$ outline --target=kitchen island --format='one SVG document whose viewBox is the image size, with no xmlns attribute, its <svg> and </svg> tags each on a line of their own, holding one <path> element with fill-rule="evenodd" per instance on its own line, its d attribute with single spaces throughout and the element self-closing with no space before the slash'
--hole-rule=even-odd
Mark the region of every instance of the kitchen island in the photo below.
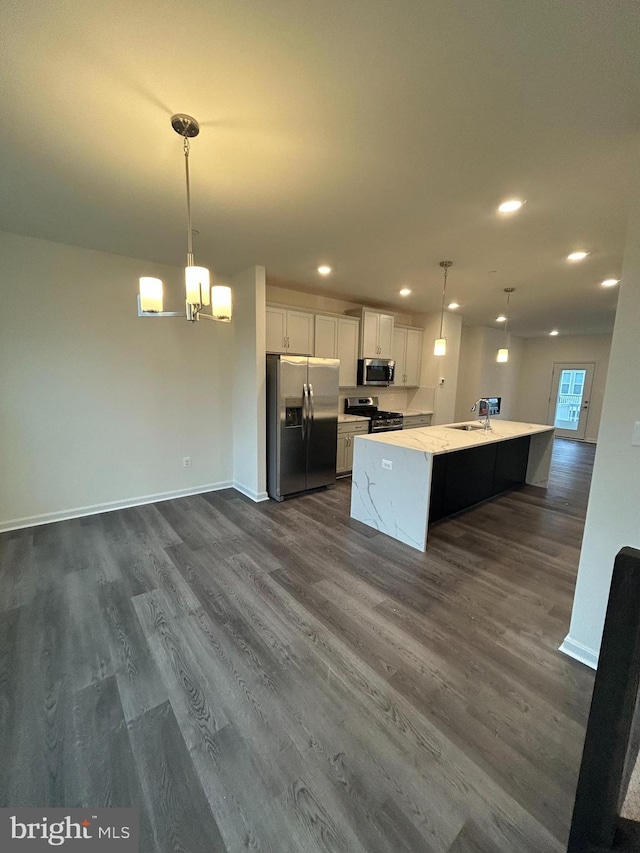
<svg viewBox="0 0 640 853">
<path fill-rule="evenodd" d="M 555 430 L 552 426 L 499 420 L 493 420 L 489 431 L 478 422 L 444 425 L 355 437 L 350 516 L 421 551 L 426 551 L 428 523 L 455 513 L 524 483 L 542 487 L 547 486 Z"/>
</svg>

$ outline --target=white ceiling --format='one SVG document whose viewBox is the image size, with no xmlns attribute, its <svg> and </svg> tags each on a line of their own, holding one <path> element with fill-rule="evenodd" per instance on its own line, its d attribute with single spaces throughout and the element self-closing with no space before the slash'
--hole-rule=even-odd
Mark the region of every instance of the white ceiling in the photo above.
<svg viewBox="0 0 640 853">
<path fill-rule="evenodd" d="M 603 277 L 620 277 L 630 183 L 640 127 L 640 4 L 633 0 L 188 0 L 4 0 L 1 38 L 2 72 L 0 139 L 0 229 L 180 265 L 185 249 L 182 142 L 168 121 L 175 111 L 193 114 L 203 126 L 191 155 L 196 259 L 223 276 L 257 262 L 265 265 L 270 276 L 357 300 L 385 302 L 409 313 L 439 310 L 442 279 L 438 261 L 451 258 L 449 297 L 461 302 L 465 324 L 491 324 L 504 305 L 504 286 L 515 286 L 511 328 L 522 335 L 608 332 L 612 327 L 617 293 L 598 287 Z M 523 211 L 507 218 L 496 215 L 497 203 L 510 195 L 528 199 Z M 566 254 L 582 247 L 592 252 L 581 264 L 568 264 Z M 319 262 L 331 263 L 336 273 L 323 281 L 314 271 Z M 396 295 L 402 284 L 414 289 L 408 300 Z"/>
</svg>

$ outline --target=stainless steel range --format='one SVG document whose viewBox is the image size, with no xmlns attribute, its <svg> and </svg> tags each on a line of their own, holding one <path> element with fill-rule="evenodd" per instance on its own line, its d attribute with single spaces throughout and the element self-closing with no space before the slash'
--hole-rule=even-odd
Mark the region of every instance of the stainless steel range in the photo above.
<svg viewBox="0 0 640 853">
<path fill-rule="evenodd" d="M 378 397 L 351 397 L 345 399 L 345 414 L 364 416 L 369 418 L 369 433 L 375 433 L 403 429 L 403 413 L 383 411 L 378 409 Z"/>
</svg>

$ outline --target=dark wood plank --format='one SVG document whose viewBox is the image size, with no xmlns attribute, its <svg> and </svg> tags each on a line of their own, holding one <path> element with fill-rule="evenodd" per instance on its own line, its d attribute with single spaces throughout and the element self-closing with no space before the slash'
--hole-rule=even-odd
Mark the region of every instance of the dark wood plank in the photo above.
<svg viewBox="0 0 640 853">
<path fill-rule="evenodd" d="M 143 793 L 145 803 L 158 853 L 226 853 L 226 848 L 194 770 L 192 763 L 169 703 L 165 703 L 141 716 L 129 724 L 129 734 Z"/>
<path fill-rule="evenodd" d="M 98 590 L 98 603 L 109 632 L 113 664 L 124 714 L 126 720 L 131 720 L 162 703 L 168 699 L 168 694 L 148 645 L 133 605 L 133 600 L 125 594 L 122 583 L 101 584 Z"/>
<path fill-rule="evenodd" d="M 455 840 L 448 853 L 502 853 L 501 849 L 483 833 L 474 821 L 468 821 L 462 829 L 460 833 Z"/>
<path fill-rule="evenodd" d="M 73 704 L 68 760 L 65 770 L 65 790 L 63 802 L 49 804 L 76 807 L 106 808 L 121 807 L 140 809 L 143 797 L 115 677 L 111 677 L 92 684 L 75 694 Z M 141 809 L 140 818 L 140 850 L 155 851 L 155 844 L 146 810 Z M 106 742 L 108 749 L 103 748 Z"/>
</svg>

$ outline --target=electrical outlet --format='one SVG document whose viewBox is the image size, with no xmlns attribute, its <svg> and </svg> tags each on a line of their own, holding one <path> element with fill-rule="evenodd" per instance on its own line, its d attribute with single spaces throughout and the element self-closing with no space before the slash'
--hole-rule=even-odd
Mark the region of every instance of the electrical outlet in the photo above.
<svg viewBox="0 0 640 853">
<path fill-rule="evenodd" d="M 392 470 L 393 464 L 391 460 L 382 459 L 382 467 L 383 469 Z"/>
<path fill-rule="evenodd" d="M 190 468 L 191 466 L 191 458 L 190 456 L 186 456 L 184 457 L 183 458 L 183 468 Z"/>
</svg>

